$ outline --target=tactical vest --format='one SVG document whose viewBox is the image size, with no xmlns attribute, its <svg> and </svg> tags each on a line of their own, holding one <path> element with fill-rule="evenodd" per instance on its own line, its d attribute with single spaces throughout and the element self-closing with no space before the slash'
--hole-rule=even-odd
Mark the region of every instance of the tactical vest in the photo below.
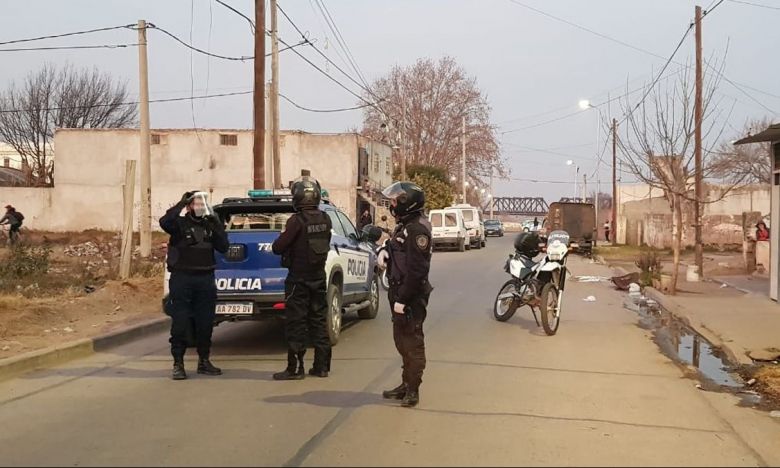
<svg viewBox="0 0 780 468">
<path fill-rule="evenodd" d="M 212 233 L 209 228 L 186 217 L 178 220 L 180 229 L 183 234 L 176 244 L 170 246 L 168 254 L 168 266 L 171 271 L 194 272 L 207 272 L 215 270 L 214 247 L 211 241 Z"/>
<path fill-rule="evenodd" d="M 302 210 L 297 215 L 302 225 L 301 234 L 290 251 L 290 269 L 295 274 L 307 277 L 319 276 L 323 273 L 330 247 L 332 223 L 328 215 L 320 210 Z"/>
</svg>

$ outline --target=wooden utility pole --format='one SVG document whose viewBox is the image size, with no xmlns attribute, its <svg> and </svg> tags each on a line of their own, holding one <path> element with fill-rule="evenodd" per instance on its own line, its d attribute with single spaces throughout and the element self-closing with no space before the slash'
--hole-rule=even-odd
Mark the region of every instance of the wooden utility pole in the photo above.
<svg viewBox="0 0 780 468">
<path fill-rule="evenodd" d="M 255 33 L 254 56 L 254 90 L 253 94 L 254 108 L 253 175 L 253 188 L 258 189 L 266 188 L 265 159 L 264 151 L 265 143 L 265 46 L 265 21 L 264 0 L 255 0 Z"/>
<path fill-rule="evenodd" d="M 138 35 L 139 65 L 139 85 L 140 119 L 139 145 L 140 149 L 140 189 L 141 195 L 140 218 L 140 254 L 142 258 L 148 258 L 151 254 L 151 177 L 150 146 L 151 142 L 150 135 L 149 100 L 147 54 L 146 24 L 144 20 L 139 20 L 137 25 Z"/>
<path fill-rule="evenodd" d="M 462 177 L 461 181 L 462 189 L 462 202 L 466 204 L 466 119 L 464 115 L 462 118 L 462 133 L 461 137 L 462 149 Z"/>
<path fill-rule="evenodd" d="M 407 176 L 406 165 L 407 161 L 406 146 L 406 137 L 405 126 L 407 113 L 406 112 L 406 105 L 404 104 L 402 117 L 402 121 L 400 127 L 400 154 L 401 158 L 400 167 L 401 180 L 407 180 Z"/>
<path fill-rule="evenodd" d="M 612 199 L 611 220 L 612 234 L 613 236 L 612 241 L 612 245 L 617 245 L 617 227 L 618 223 L 616 218 L 617 214 L 618 193 L 617 189 L 616 148 L 617 133 L 616 135 L 617 121 L 613 117 L 612 128 Z"/>
<path fill-rule="evenodd" d="M 695 198 L 694 202 L 695 224 L 695 261 L 697 266 L 699 278 L 703 277 L 703 256 L 701 202 L 702 196 L 702 136 L 703 102 L 702 94 L 703 80 L 702 57 L 702 10 L 700 6 L 695 6 L 695 13 L 696 69 L 695 96 L 695 141 L 694 145 L 695 167 Z"/>
<path fill-rule="evenodd" d="M 273 170 L 273 188 L 280 188 L 281 180 L 280 147 L 279 106 L 279 57 L 278 34 L 277 11 L 277 0 L 270 0 L 271 18 L 272 48 L 272 77 L 271 96 L 272 116 L 271 120 L 272 140 Z"/>
<path fill-rule="evenodd" d="M 133 250 L 133 218 L 136 170 L 136 160 L 126 160 L 125 180 L 122 187 L 123 191 L 123 224 L 121 236 L 121 246 L 119 275 L 121 279 L 128 279 L 131 273 L 131 262 Z"/>
</svg>

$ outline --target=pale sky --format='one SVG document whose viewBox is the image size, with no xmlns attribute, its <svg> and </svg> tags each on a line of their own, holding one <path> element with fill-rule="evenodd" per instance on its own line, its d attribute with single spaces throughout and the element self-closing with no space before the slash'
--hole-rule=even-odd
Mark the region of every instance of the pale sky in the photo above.
<svg viewBox="0 0 780 468">
<path fill-rule="evenodd" d="M 383 75 L 393 64 L 410 65 L 419 57 L 453 56 L 487 94 L 499 132 L 517 130 L 500 136 L 504 155 L 514 178 L 563 182 L 496 181 L 495 196 L 544 196 L 551 202 L 573 191 L 573 169 L 564 163 L 571 158 L 590 176 L 596 169 L 596 113 L 592 110 L 548 123 L 577 111 L 581 98 L 597 103 L 624 93 L 627 80 L 632 89 L 656 74 L 665 61 L 522 7 L 509 0 L 321 0 L 330 12 L 364 76 L 370 81 Z M 4 41 L 133 23 L 142 18 L 167 30 L 198 47 L 220 55 L 247 56 L 254 52 L 248 22 L 212 0 L 2 0 L 3 13 L 0 17 L 0 43 Z M 751 87 L 741 91 L 724 81 L 719 90 L 724 107 L 734 108 L 728 124 L 739 130 L 747 119 L 768 116 L 780 119 L 780 66 L 774 58 L 774 46 L 780 43 L 780 0 L 749 0 L 773 8 L 763 8 L 726 0 L 703 23 L 704 56 L 722 57 L 728 45 L 725 74 L 730 80 Z M 694 16 L 694 0 L 518 0 L 519 2 L 649 52 L 668 57 Z M 149 80 L 152 99 L 226 92 L 252 90 L 252 64 L 206 57 L 190 51 L 158 31 L 149 31 Z M 137 49 L 10 52 L 1 53 L 0 87 L 19 79 L 45 62 L 98 67 L 127 82 L 134 98 L 138 88 Z M 151 116 L 152 127 L 197 127 L 251 128 L 251 95 L 194 101 L 194 109 L 189 102 L 152 104 Z M 327 79 L 289 50 L 281 54 L 280 90 L 300 104 L 312 108 L 339 108 L 356 106 L 357 99 Z M 301 29 L 343 69 L 351 71 L 336 52 L 336 40 L 316 6 L 316 0 L 278 0 Z M 281 101 L 281 128 L 320 132 L 337 132 L 361 125 L 361 110 L 326 115 L 301 111 Z M 6 46 L 0 48 L 136 43 L 136 31 L 117 30 L 102 33 Z M 307 46 L 297 49 L 357 93 L 361 90 Z M 280 14 L 280 37 L 289 43 L 299 42 L 300 36 Z M 694 44 L 691 34 L 674 60 L 680 62 L 693 58 Z M 253 18 L 253 0 L 223 0 Z M 609 191 L 610 163 L 601 165 L 602 190 Z M 621 117 L 620 109 L 603 107 L 601 115 Z M 726 139 L 740 136 L 730 127 Z M 716 2 L 701 0 L 705 9 Z M 672 63 L 668 71 L 680 69 Z"/>
</svg>

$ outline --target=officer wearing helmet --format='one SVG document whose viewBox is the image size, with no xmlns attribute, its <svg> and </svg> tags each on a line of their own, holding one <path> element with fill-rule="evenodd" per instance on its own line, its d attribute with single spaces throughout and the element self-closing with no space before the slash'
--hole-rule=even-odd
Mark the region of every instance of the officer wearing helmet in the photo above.
<svg viewBox="0 0 780 468">
<path fill-rule="evenodd" d="M 215 265 L 214 250 L 225 254 L 229 246 L 223 223 L 208 204 L 208 194 L 201 191 L 185 192 L 178 204 L 168 210 L 159 222 L 163 230 L 170 235 L 167 258 L 167 266 L 170 273 L 169 287 L 170 292 L 164 308 L 172 318 L 170 345 L 174 361 L 172 377 L 175 381 L 187 379 L 183 360 L 188 342 L 188 333 L 194 329 L 195 341 L 199 358 L 197 369 L 198 374 L 221 375 L 222 371 L 210 362 L 211 337 L 213 330 L 217 295 L 214 273 Z M 181 215 L 186 208 L 186 215 Z"/>
<path fill-rule="evenodd" d="M 288 345 L 288 363 L 286 369 L 273 375 L 274 380 L 299 380 L 304 378 L 304 359 L 307 339 L 311 340 L 314 350 L 314 359 L 309 375 L 326 378 L 330 370 L 331 358 L 331 346 L 327 329 L 327 281 L 325 266 L 330 246 L 332 221 L 319 207 L 322 197 L 322 191 L 319 183 L 308 175 L 308 171 L 302 171 L 303 176 L 292 184 L 293 205 L 296 213 L 288 219 L 285 228 L 272 246 L 273 253 L 282 256 L 282 265 L 289 269 L 285 284 L 286 307 L 285 314 L 285 332 Z"/>
<path fill-rule="evenodd" d="M 419 391 L 426 362 L 423 326 L 427 313 L 427 306 L 432 288 L 428 280 L 432 252 L 431 225 L 423 215 L 425 203 L 425 195 L 423 189 L 411 182 L 396 182 L 383 190 L 383 196 L 390 200 L 390 211 L 397 221 L 397 225 L 392 235 L 378 255 L 379 267 L 386 268 L 390 284 L 388 296 L 392 312 L 394 342 L 403 362 L 402 381 L 396 388 L 383 392 L 383 398 L 402 400 L 402 407 L 415 407 L 419 401 Z"/>
</svg>

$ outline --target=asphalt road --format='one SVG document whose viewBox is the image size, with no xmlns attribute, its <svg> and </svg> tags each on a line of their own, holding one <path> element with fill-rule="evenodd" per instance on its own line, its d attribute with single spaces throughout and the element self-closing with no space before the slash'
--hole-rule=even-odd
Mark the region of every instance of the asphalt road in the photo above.
<svg viewBox="0 0 780 468">
<path fill-rule="evenodd" d="M 524 308 L 509 322 L 499 323 L 491 317 L 492 300 L 507 276 L 501 269 L 512 239 L 489 239 L 488 249 L 434 254 L 432 281 L 435 288 L 426 325 L 428 364 L 418 409 L 405 409 L 381 399 L 381 389 L 395 386 L 400 379 L 399 360 L 394 349 L 387 303 L 374 321 L 351 321 L 334 353 L 331 378 L 277 383 L 270 376 L 285 366 L 285 348 L 278 324 L 223 324 L 216 329 L 213 360 L 226 371 L 222 377 L 196 376 L 194 356 L 188 356 L 189 381 L 171 382 L 167 336 L 160 334 L 60 367 L 39 371 L 0 384 L 0 465 L 408 465 L 751 465 L 780 464 L 780 423 L 761 412 L 739 406 L 737 397 L 699 390 L 682 369 L 660 353 L 647 332 L 637 326 L 637 316 L 622 307 L 623 296 L 603 283 L 569 283 L 559 335 L 547 337 Z M 570 265 L 575 275 L 610 275 L 607 269 L 575 257 Z M 581 300 L 592 294 L 597 302 Z"/>
</svg>

